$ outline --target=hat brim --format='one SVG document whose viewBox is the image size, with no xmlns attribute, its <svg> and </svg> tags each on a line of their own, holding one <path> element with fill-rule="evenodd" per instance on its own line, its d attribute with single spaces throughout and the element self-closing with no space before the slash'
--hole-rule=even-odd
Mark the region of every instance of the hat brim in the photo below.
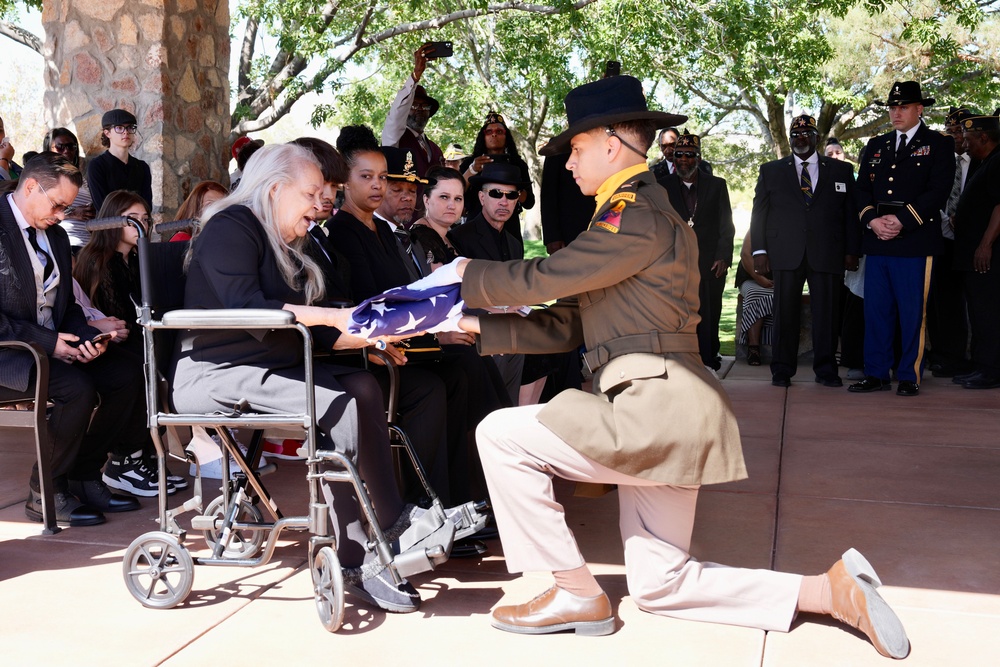
<svg viewBox="0 0 1000 667">
<path fill-rule="evenodd" d="M 569 152 L 571 140 L 574 136 L 597 128 L 624 122 L 638 120 L 651 120 L 656 121 L 659 127 L 666 127 L 679 126 L 687 121 L 687 116 L 655 111 L 637 111 L 584 118 L 569 126 L 566 130 L 552 138 L 537 152 L 544 157 Z"/>
<path fill-rule="evenodd" d="M 936 98 L 924 98 L 926 99 L 902 100 L 887 100 L 885 101 L 877 100 L 873 103 L 878 106 L 887 107 L 900 106 L 910 104 L 920 104 L 925 107 L 934 105 Z"/>
<path fill-rule="evenodd" d="M 387 174 L 387 179 L 391 181 L 402 182 L 407 182 L 426 185 L 428 180 L 420 178 L 414 175 L 391 174 Z"/>
</svg>

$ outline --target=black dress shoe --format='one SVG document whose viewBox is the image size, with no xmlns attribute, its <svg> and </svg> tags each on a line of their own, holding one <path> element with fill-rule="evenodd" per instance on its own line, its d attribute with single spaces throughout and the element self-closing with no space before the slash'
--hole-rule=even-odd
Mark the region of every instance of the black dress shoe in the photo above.
<svg viewBox="0 0 1000 667">
<path fill-rule="evenodd" d="M 919 387 L 916 382 L 908 381 L 900 381 L 896 393 L 901 396 L 915 396 L 919 394 Z"/>
<path fill-rule="evenodd" d="M 1000 376 L 989 374 L 980 374 L 975 377 L 971 378 L 962 384 L 963 387 L 969 389 L 987 389 L 1000 388 Z"/>
<path fill-rule="evenodd" d="M 57 491 L 54 495 L 54 501 L 57 524 L 65 526 L 76 527 L 91 526 L 105 523 L 106 519 L 100 511 L 93 507 L 84 504 L 68 493 Z M 43 522 L 41 495 L 33 490 L 29 490 L 29 497 L 25 506 L 25 512 L 28 519 L 37 522 Z"/>
<path fill-rule="evenodd" d="M 872 376 L 868 376 L 863 380 L 853 384 L 848 387 L 848 391 L 858 393 L 865 393 L 877 391 L 887 391 L 891 390 L 891 381 L 882 379 Z"/>
<path fill-rule="evenodd" d="M 978 370 L 971 372 L 953 376 L 952 381 L 953 383 L 963 385 L 967 382 L 973 379 L 976 379 L 983 376 L 983 372 Z"/>
<path fill-rule="evenodd" d="M 843 383 L 842 379 L 838 376 L 824 378 L 820 377 L 815 377 L 815 382 L 821 384 L 826 387 L 842 387 Z"/>
<path fill-rule="evenodd" d="M 773 375 L 772 378 L 772 385 L 779 387 L 790 387 L 791 381 L 789 377 L 782 375 Z"/>
<path fill-rule="evenodd" d="M 132 496 L 113 493 L 103 481 L 98 479 L 82 481 L 72 480 L 68 482 L 70 492 L 82 502 L 107 513 L 114 513 L 140 510 L 140 505 L 138 499 Z"/>
</svg>

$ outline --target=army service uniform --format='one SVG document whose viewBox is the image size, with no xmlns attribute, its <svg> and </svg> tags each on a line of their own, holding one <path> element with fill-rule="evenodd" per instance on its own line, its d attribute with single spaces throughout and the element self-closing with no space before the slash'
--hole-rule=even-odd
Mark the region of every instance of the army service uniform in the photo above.
<svg viewBox="0 0 1000 667">
<path fill-rule="evenodd" d="M 669 616 L 786 631 L 794 615 L 802 577 L 768 570 L 744 570 L 695 561 L 688 555 L 699 485 L 746 478 L 737 424 L 729 401 L 717 379 L 700 362 L 696 335 L 699 281 L 696 236 L 671 208 L 667 195 L 643 163 L 614 175 L 597 193 L 597 211 L 589 227 L 569 245 L 549 258 L 499 263 L 473 260 L 466 266 L 461 294 L 470 307 L 560 301 L 525 318 L 515 315 L 482 317 L 479 343 L 482 354 L 560 352 L 586 345 L 586 364 L 593 373 L 594 394 L 565 390 L 545 406 L 527 406 L 496 411 L 480 424 L 477 437 L 510 572 L 570 570 L 585 563 L 552 490 L 551 475 L 575 481 L 619 485 L 620 523 L 630 594 L 641 609 Z"/>
</svg>

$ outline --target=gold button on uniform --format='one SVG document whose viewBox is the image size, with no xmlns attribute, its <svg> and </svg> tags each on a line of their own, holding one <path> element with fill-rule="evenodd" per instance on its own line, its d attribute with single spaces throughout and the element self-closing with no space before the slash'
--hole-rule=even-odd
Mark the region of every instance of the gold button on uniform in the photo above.
<svg viewBox="0 0 1000 667">
<path fill-rule="evenodd" d="M 893 177 L 889 177 L 889 182 L 893 182 L 894 180 L 894 178 Z"/>
<path fill-rule="evenodd" d="M 893 193 L 893 191 L 888 189 L 887 194 L 892 195 Z"/>
</svg>

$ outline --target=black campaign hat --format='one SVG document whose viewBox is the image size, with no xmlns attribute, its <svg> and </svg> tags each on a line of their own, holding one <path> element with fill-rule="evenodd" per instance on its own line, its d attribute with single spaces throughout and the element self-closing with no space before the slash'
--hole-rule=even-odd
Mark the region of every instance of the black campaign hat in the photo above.
<svg viewBox="0 0 1000 667">
<path fill-rule="evenodd" d="M 682 125 L 687 120 L 686 116 L 649 110 L 639 80 L 626 74 L 602 79 L 574 88 L 565 98 L 568 127 L 565 131 L 554 137 L 538 151 L 540 155 L 545 156 L 568 152 L 571 139 L 578 134 L 597 128 L 633 120 L 654 120 L 662 127 Z"/>
<path fill-rule="evenodd" d="M 480 172 L 469 179 L 470 187 L 476 188 L 480 188 L 487 183 L 494 183 L 510 185 L 524 190 L 528 185 L 521 179 L 521 172 L 518 166 L 505 162 L 492 162 L 485 164 Z"/>
<path fill-rule="evenodd" d="M 875 101 L 875 104 L 882 106 L 899 106 L 909 104 L 920 104 L 924 106 L 930 106 L 934 104 L 935 98 L 923 98 L 919 82 L 913 81 L 906 81 L 904 82 L 895 82 L 892 87 L 886 101 Z"/>
<path fill-rule="evenodd" d="M 420 178 L 416 168 L 415 162 L 413 158 L 412 151 L 394 146 L 382 146 L 381 149 L 386 158 L 387 166 L 387 178 L 391 181 L 403 181 L 413 183 L 427 184 L 428 180 Z"/>
</svg>

